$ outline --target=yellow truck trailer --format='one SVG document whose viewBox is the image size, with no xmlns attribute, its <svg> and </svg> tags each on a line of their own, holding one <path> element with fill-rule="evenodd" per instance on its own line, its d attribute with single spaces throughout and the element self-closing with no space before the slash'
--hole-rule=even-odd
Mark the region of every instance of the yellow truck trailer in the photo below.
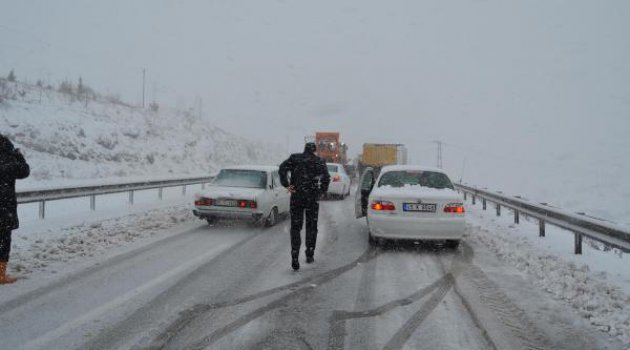
<svg viewBox="0 0 630 350">
<path fill-rule="evenodd" d="M 405 146 L 401 144 L 387 144 L 365 143 L 363 146 L 363 151 L 360 156 L 359 165 L 359 173 L 362 173 L 366 167 L 373 167 L 378 173 L 383 166 L 390 165 L 396 165 L 407 164 L 407 150 Z"/>
</svg>

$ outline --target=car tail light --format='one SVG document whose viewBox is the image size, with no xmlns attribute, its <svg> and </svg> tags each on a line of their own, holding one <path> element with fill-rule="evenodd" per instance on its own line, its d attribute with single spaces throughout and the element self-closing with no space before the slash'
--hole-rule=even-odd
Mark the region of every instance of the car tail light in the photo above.
<svg viewBox="0 0 630 350">
<path fill-rule="evenodd" d="M 194 201 L 194 204 L 197 206 L 212 206 L 213 202 L 214 201 L 210 198 L 201 197 Z"/>
<path fill-rule="evenodd" d="M 447 213 L 453 213 L 462 214 L 466 212 L 462 203 L 448 203 L 444 208 L 444 212 Z"/>
<path fill-rule="evenodd" d="M 340 175 L 334 175 L 332 179 L 333 182 L 339 182 L 341 179 Z"/>
<path fill-rule="evenodd" d="M 387 201 L 373 201 L 371 205 L 371 209 L 378 211 L 392 211 L 396 209 L 394 203 Z"/>
<path fill-rule="evenodd" d="M 238 201 L 238 206 L 241 208 L 250 208 L 254 209 L 257 208 L 257 203 L 256 201 L 248 200 L 242 200 Z"/>
</svg>

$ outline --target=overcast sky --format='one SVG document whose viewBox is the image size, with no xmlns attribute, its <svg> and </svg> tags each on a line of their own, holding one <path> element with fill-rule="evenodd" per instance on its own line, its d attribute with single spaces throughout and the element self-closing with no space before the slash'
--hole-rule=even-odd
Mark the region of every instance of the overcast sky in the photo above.
<svg viewBox="0 0 630 350">
<path fill-rule="evenodd" d="M 167 1 L 1 0 L 0 25 L 0 71 L 16 70 L 18 77 L 53 82 L 82 76 L 85 82 L 101 91 L 120 93 L 125 100 L 140 103 L 142 68 L 147 70 L 147 97 L 161 103 L 183 107 L 192 106 L 197 95 L 203 99 L 203 111 L 208 121 L 248 137 L 271 139 L 293 151 L 299 149 L 305 135 L 318 131 L 340 131 L 354 155 L 364 142 L 394 142 L 407 144 L 412 162 L 435 164 L 435 140 L 445 141 L 444 165 L 453 172 L 483 176 L 480 158 L 497 167 L 511 167 L 505 161 L 561 157 L 583 148 L 593 160 L 598 152 L 619 152 L 619 139 L 629 137 L 630 121 L 630 1 L 539 0 L 523 1 L 419 1 L 320 0 L 316 1 L 213 0 Z"/>
</svg>

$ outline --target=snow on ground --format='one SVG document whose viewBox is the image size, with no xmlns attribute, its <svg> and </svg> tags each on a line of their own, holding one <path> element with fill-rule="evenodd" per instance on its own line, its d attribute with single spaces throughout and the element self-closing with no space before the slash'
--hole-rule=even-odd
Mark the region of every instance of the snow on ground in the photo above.
<svg viewBox="0 0 630 350">
<path fill-rule="evenodd" d="M 161 107 L 157 111 L 131 106 L 111 98 L 97 97 L 86 104 L 75 96 L 58 92 L 53 89 L 0 79 L 0 132 L 10 138 L 23 152 L 32 169 L 31 175 L 27 180 L 17 182 L 20 188 L 38 186 L 48 182 L 64 184 L 87 180 L 138 177 L 171 177 L 209 174 L 224 165 L 248 163 L 275 164 L 283 157 L 272 142 L 252 141 L 226 132 L 210 124 L 191 111 L 184 111 Z"/>
<path fill-rule="evenodd" d="M 10 270 L 22 277 L 28 277 L 32 272 L 51 271 L 56 269 L 50 265 L 74 261 L 80 258 L 89 258 L 103 254 L 116 247 L 126 246 L 136 241 L 152 237 L 157 233 L 166 232 L 171 228 L 184 222 L 202 223 L 193 216 L 190 208 L 195 192 L 201 189 L 200 185 L 188 186 L 187 194 L 183 195 L 181 187 L 164 188 L 162 201 L 158 198 L 156 189 L 136 191 L 133 205 L 128 202 L 128 194 L 124 193 L 96 196 L 96 211 L 89 210 L 89 198 L 78 198 L 47 202 L 45 219 L 38 219 L 38 203 L 20 205 L 18 209 L 20 220 L 20 228 L 14 231 L 11 258 Z"/>
<path fill-rule="evenodd" d="M 482 244 L 488 247 L 504 261 L 529 275 L 534 284 L 551 294 L 555 298 L 563 300 L 573 307 L 578 313 L 601 331 L 617 337 L 630 347 L 630 271 L 627 267 L 629 256 L 616 250 L 604 251 L 593 249 L 586 243 L 583 249 L 583 255 L 573 255 L 573 235 L 566 231 L 548 225 L 545 238 L 538 237 L 538 224 L 521 219 L 521 225 L 513 224 L 513 218 L 508 214 L 498 218 L 493 210 L 483 211 L 480 205 L 474 206 L 467 204 L 467 221 L 476 229 L 467 233 L 467 241 L 473 244 Z"/>
<path fill-rule="evenodd" d="M 11 256 L 11 270 L 23 277 L 37 270 L 46 269 L 50 264 L 58 262 L 69 262 L 80 257 L 91 257 L 102 254 L 113 247 L 120 247 L 140 239 L 153 236 L 156 232 L 166 230 L 186 221 L 191 221 L 195 219 L 187 206 L 181 205 L 168 208 L 161 208 L 105 220 L 59 228 L 55 230 L 42 228 L 43 232 L 39 232 L 40 238 L 33 239 L 30 235 L 19 232 L 14 237 L 15 243 Z M 45 237 L 40 237 L 46 234 L 50 234 Z"/>
</svg>

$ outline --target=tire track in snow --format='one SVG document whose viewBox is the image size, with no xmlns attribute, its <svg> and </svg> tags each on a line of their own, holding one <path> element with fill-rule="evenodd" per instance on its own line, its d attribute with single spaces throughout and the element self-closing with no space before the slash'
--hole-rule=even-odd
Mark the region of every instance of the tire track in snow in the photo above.
<svg viewBox="0 0 630 350">
<path fill-rule="evenodd" d="M 110 258 L 103 263 L 89 267 L 76 273 L 68 275 L 50 284 L 43 286 L 21 295 L 0 305 L 0 314 L 8 312 L 33 301 L 45 295 L 53 293 L 60 289 L 64 288 L 73 281 L 81 279 L 85 277 L 124 263 L 128 260 L 135 258 L 139 255 L 157 248 L 174 242 L 183 239 L 189 238 L 194 234 L 205 234 L 197 227 L 165 238 L 133 250 Z"/>
<path fill-rule="evenodd" d="M 394 335 L 385 346 L 385 349 L 401 349 L 415 331 L 434 310 L 444 298 L 449 290 L 454 286 L 455 279 L 463 270 L 464 262 L 467 266 L 471 262 L 473 255 L 472 249 L 463 249 L 463 255 L 455 260 L 459 263 L 450 271 L 446 272 L 442 277 L 428 286 L 422 288 L 407 297 L 389 302 L 374 309 L 362 311 L 347 311 L 335 310 L 330 319 L 330 332 L 328 346 L 329 350 L 345 349 L 346 325 L 348 320 L 378 316 L 399 307 L 407 306 L 420 300 L 426 296 L 434 293 L 430 299 L 420 306 L 420 308 Z"/>
<path fill-rule="evenodd" d="M 471 316 L 473 320 L 488 341 L 495 349 L 510 348 L 515 348 L 520 345 L 520 349 L 554 349 L 559 348 L 550 342 L 547 338 L 527 317 L 524 312 L 513 303 L 506 294 L 502 292 L 498 285 L 489 279 L 485 273 L 477 266 L 473 264 L 463 265 L 456 260 L 455 267 L 447 268 L 444 261 L 439 261 L 443 271 L 452 271 L 456 269 L 460 277 L 454 281 L 454 290 Z M 463 256 L 469 256 L 471 261 L 474 254 L 472 248 L 467 244 L 462 244 Z M 472 284 L 473 289 L 462 287 L 467 284 Z M 505 327 L 495 327 L 501 325 Z M 486 311 L 490 311 L 491 315 Z"/>
<path fill-rule="evenodd" d="M 169 343 L 173 336 L 177 334 L 179 330 L 183 329 L 192 322 L 208 312 L 218 309 L 241 304 L 273 294 L 291 290 L 290 293 L 262 307 L 256 309 L 240 317 L 234 321 L 216 330 L 187 348 L 194 349 L 205 349 L 227 335 L 237 330 L 243 326 L 271 311 L 280 307 L 286 306 L 289 302 L 302 296 L 302 294 L 311 290 L 317 286 L 331 281 L 346 272 L 374 258 L 376 252 L 372 249 L 368 249 L 359 258 L 348 264 L 290 284 L 240 298 L 233 301 L 209 305 L 198 305 L 180 314 L 180 317 L 174 322 L 147 348 L 150 349 L 159 349 L 168 347 Z"/>
<path fill-rule="evenodd" d="M 421 299 L 437 290 L 441 290 L 447 287 L 446 292 L 452 285 L 452 275 L 448 274 L 430 285 L 423 288 L 404 298 L 389 302 L 374 309 L 362 311 L 344 311 L 336 310 L 331 317 L 331 327 L 328 348 L 329 350 L 344 349 L 345 347 L 346 325 L 348 320 L 378 316 L 399 307 L 407 306 Z M 437 302 L 438 303 L 443 298 L 443 294 Z"/>
<path fill-rule="evenodd" d="M 557 345 L 552 343 L 534 324 L 525 314 L 525 312 L 516 306 L 509 298 L 495 283 L 491 281 L 481 269 L 473 265 L 466 273 L 466 279 L 471 281 L 479 294 L 479 299 L 485 308 L 491 311 L 494 315 L 505 328 L 520 344 L 522 349 L 557 349 L 562 348 Z M 456 288 L 456 292 L 462 300 L 478 325 L 482 325 L 488 321 L 480 320 L 479 316 L 475 311 L 475 307 L 471 304 L 466 295 L 460 288 Z M 484 330 L 497 346 L 495 338 L 489 332 L 490 328 L 482 326 Z"/>
</svg>

